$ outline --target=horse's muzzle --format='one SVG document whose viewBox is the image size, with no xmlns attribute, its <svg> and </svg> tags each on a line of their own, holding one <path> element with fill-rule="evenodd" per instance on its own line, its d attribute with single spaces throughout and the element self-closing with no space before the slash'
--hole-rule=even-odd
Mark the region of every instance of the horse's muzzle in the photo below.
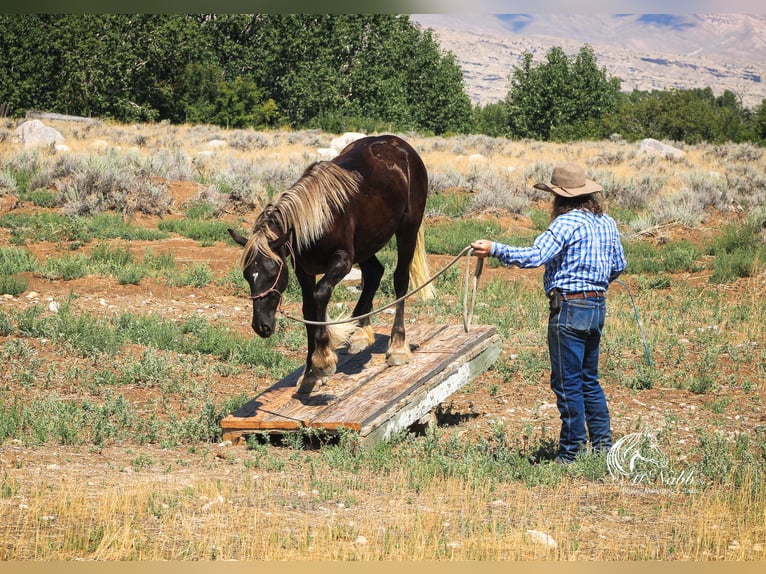
<svg viewBox="0 0 766 574">
<path fill-rule="evenodd" d="M 253 323 L 252 327 L 256 334 L 262 338 L 268 338 L 274 333 L 274 329 L 272 325 L 264 324 L 259 324 Z"/>
</svg>

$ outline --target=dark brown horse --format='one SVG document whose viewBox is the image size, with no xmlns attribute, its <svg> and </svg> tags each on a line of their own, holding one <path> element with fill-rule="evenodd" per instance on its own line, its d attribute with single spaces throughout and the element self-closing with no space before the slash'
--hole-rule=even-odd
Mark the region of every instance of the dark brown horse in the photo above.
<svg viewBox="0 0 766 574">
<path fill-rule="evenodd" d="M 358 264 L 362 273 L 362 291 L 351 318 L 368 314 L 385 269 L 375 255 L 395 235 L 397 246 L 397 262 L 393 277 L 396 298 L 406 295 L 411 280 L 418 287 L 429 278 L 423 239 L 422 223 L 428 188 L 427 171 L 419 155 L 407 142 L 393 135 L 361 138 L 350 144 L 332 161 L 317 162 L 308 167 L 298 181 L 268 204 L 255 221 L 249 239 L 229 230 L 235 241 L 244 247 L 241 262 L 243 273 L 250 286 L 253 305 L 252 327 L 260 337 L 269 337 L 274 332 L 276 311 L 288 282 L 288 258 L 292 257 L 297 278 L 301 288 L 308 343 L 306 366 L 299 382 L 299 394 L 309 393 L 319 381 L 335 372 L 337 360 L 334 348 L 349 339 L 349 352 L 358 352 L 373 342 L 374 336 L 368 318 L 360 318 L 351 326 L 355 333 L 322 324 L 327 321 L 327 308 L 333 289 L 349 272 L 353 264 Z M 388 365 L 401 365 L 412 359 L 404 328 L 404 300 L 397 304 L 387 355 Z M 427 298 L 431 293 L 427 287 L 420 292 Z"/>
</svg>

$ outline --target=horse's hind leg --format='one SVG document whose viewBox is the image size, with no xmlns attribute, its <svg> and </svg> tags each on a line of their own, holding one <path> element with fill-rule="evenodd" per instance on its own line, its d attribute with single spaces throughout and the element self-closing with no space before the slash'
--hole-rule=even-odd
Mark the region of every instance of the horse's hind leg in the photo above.
<svg viewBox="0 0 766 574">
<path fill-rule="evenodd" d="M 362 293 L 352 313 L 352 317 L 364 315 L 370 312 L 372 308 L 374 296 L 380 284 L 385 269 L 375 255 L 368 259 L 359 263 L 362 274 Z M 359 328 L 352 335 L 349 341 L 348 353 L 359 353 L 374 342 L 374 333 L 370 324 L 369 317 L 358 320 Z"/>
<path fill-rule="evenodd" d="M 409 286 L 409 267 L 414 255 L 417 236 L 417 226 L 411 233 L 397 232 L 397 247 L 398 251 L 397 262 L 393 277 L 395 293 L 397 300 L 405 295 Z M 410 362 L 412 358 L 412 353 L 406 338 L 404 323 L 404 311 L 405 301 L 401 300 L 396 306 L 395 317 L 388 349 L 386 356 L 387 363 L 391 366 L 401 365 Z"/>
</svg>

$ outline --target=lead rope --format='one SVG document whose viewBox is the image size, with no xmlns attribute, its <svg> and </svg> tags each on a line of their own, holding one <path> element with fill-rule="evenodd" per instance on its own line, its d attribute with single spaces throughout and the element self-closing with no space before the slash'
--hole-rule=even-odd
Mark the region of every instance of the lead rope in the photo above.
<svg viewBox="0 0 766 574">
<path fill-rule="evenodd" d="M 627 292 L 633 307 L 636 320 L 641 336 L 647 360 L 648 365 L 651 367 L 652 363 L 645 336 L 643 328 L 641 322 L 639 318 L 637 307 L 634 300 L 633 296 L 630 290 L 625 283 L 620 280 L 615 280 L 614 282 L 618 283 L 624 287 Z"/>
<path fill-rule="evenodd" d="M 473 290 L 471 298 L 470 311 L 468 311 L 466 307 L 468 284 L 468 273 L 470 266 L 470 256 L 472 249 L 470 245 L 465 248 L 437 273 L 430 278 L 424 283 L 401 297 L 377 309 L 363 315 L 330 321 L 311 321 L 294 316 L 283 310 L 280 302 L 279 310 L 282 315 L 291 320 L 308 325 L 323 326 L 337 325 L 357 321 L 370 317 L 383 311 L 395 305 L 418 292 L 434 281 L 458 261 L 463 255 L 467 255 L 466 260 L 466 272 L 467 276 L 464 297 L 464 327 L 466 332 L 470 329 L 475 301 L 476 291 L 478 283 L 478 279 L 482 269 L 483 259 L 479 259 L 474 273 Z"/>
<path fill-rule="evenodd" d="M 463 320 L 465 332 L 470 331 L 472 320 L 473 318 L 478 281 L 483 269 L 484 258 L 479 257 L 474 271 L 471 289 L 471 294 L 470 307 L 468 304 L 468 297 L 470 274 L 470 259 L 474 249 L 468 248 L 466 256 L 466 266 L 463 305 Z"/>
</svg>

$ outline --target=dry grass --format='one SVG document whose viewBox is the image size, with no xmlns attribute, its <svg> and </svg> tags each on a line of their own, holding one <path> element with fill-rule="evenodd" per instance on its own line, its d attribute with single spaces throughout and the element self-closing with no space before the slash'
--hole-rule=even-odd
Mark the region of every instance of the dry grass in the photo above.
<svg viewBox="0 0 766 574">
<path fill-rule="evenodd" d="M 23 511 L 10 508 L 7 500 L 0 507 L 0 535 L 5 560 L 69 560 L 84 557 L 96 560 L 466 560 L 744 560 L 763 559 L 763 498 L 754 499 L 752 482 L 736 490 L 720 485 L 700 495 L 669 488 L 649 489 L 616 484 L 595 485 L 581 478 L 565 478 L 555 485 L 529 487 L 519 483 L 469 485 L 456 479 L 431 479 L 415 490 L 405 468 L 390 474 L 363 470 L 355 476 L 330 470 L 313 479 L 300 472 L 305 466 L 295 463 L 282 472 L 254 472 L 232 465 L 220 479 L 191 480 L 181 472 L 140 471 L 116 480 L 92 477 L 87 488 L 62 478 L 36 481 L 22 497 L 25 501 Z"/>
</svg>

